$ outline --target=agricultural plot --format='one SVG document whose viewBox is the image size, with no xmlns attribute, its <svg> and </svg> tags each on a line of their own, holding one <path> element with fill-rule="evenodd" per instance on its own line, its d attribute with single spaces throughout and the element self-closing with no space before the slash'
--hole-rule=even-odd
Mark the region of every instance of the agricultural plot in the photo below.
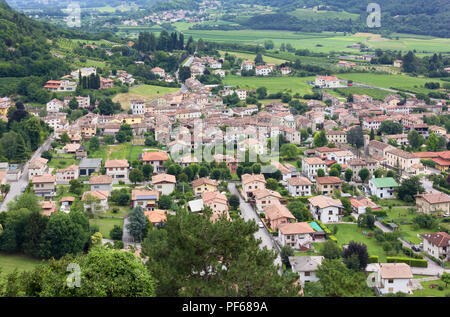
<svg viewBox="0 0 450 317">
<path fill-rule="evenodd" d="M 233 55 L 244 60 L 254 60 L 256 56 L 256 54 L 245 53 L 239 52 L 232 52 L 228 51 L 228 52 L 223 51 L 219 51 L 219 52 L 223 58 L 224 57 L 226 52 L 227 54 Z M 263 55 L 263 58 L 264 62 L 268 63 L 272 63 L 278 65 L 279 65 L 286 62 L 286 60 L 282 59 L 274 58 L 269 56 Z"/>
<path fill-rule="evenodd" d="M 130 108 L 130 100 L 135 99 L 142 98 L 148 100 L 154 99 L 162 96 L 166 94 L 171 93 L 177 92 L 180 88 L 174 88 L 158 86 L 148 85 L 141 85 L 129 89 L 129 93 L 123 93 L 119 94 L 113 98 L 113 102 L 119 102 L 126 111 Z"/>
<path fill-rule="evenodd" d="M 293 94 L 298 93 L 301 95 L 312 93 L 312 86 L 304 82 L 309 81 L 313 81 L 315 77 L 249 77 L 245 77 L 230 75 L 225 77 L 224 81 L 224 85 L 229 85 L 246 89 L 256 89 L 259 87 L 266 87 L 269 94 L 278 92 L 283 91 L 289 91 Z"/>
<path fill-rule="evenodd" d="M 342 12 L 332 11 L 321 10 L 305 9 L 298 9 L 289 13 L 289 14 L 294 16 L 302 20 L 321 21 L 332 19 L 343 19 L 347 20 L 350 19 L 355 21 L 360 18 L 360 14 L 354 14 L 343 11 Z"/>
<path fill-rule="evenodd" d="M 404 34 L 395 34 L 390 38 L 384 38 L 377 34 L 367 33 L 346 34 L 339 32 L 305 33 L 289 31 L 263 30 L 235 30 L 231 31 L 211 30 L 193 30 L 189 29 L 194 23 L 181 22 L 172 24 L 177 30 L 183 32 L 186 37 L 192 36 L 197 41 L 200 37 L 204 40 L 245 44 L 264 44 L 264 41 L 269 40 L 273 41 L 277 50 L 282 43 L 290 43 L 295 49 L 308 49 L 315 52 L 320 52 L 327 53 L 335 51 L 343 51 L 351 53 L 359 53 L 359 50 L 347 48 L 347 46 L 356 43 L 362 43 L 374 50 L 378 48 L 385 50 L 401 50 L 404 52 L 411 50 L 415 50 L 419 53 L 450 52 L 450 39 L 429 37 Z M 309 13 L 298 9 L 293 15 L 304 15 Z M 350 14 L 348 13 L 337 13 L 329 12 L 326 14 Z"/>
<path fill-rule="evenodd" d="M 375 99 L 380 100 L 384 100 L 384 98 L 391 92 L 383 90 L 374 88 L 351 87 L 350 87 L 346 87 L 348 88 L 342 88 L 337 91 L 330 89 L 326 89 L 324 90 L 332 94 L 337 97 L 343 97 L 347 94 L 366 95 L 373 97 Z M 339 91 L 343 92 L 344 94 L 340 94 Z"/>
<path fill-rule="evenodd" d="M 442 85 L 445 82 L 436 78 L 431 79 L 422 77 L 414 77 L 406 75 L 390 75 L 384 74 L 362 73 L 347 73 L 345 74 L 339 74 L 338 77 L 342 79 L 348 80 L 352 80 L 357 83 L 361 83 L 382 88 L 404 90 L 409 91 L 415 93 L 427 93 L 433 91 L 424 87 L 424 84 L 428 82 L 438 82 Z"/>
</svg>

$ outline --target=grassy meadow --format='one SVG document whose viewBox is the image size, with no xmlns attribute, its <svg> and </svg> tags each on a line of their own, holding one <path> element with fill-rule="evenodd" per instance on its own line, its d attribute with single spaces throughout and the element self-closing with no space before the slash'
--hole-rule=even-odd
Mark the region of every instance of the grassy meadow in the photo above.
<svg viewBox="0 0 450 317">
<path fill-rule="evenodd" d="M 27 271 L 32 270 L 36 266 L 41 263 L 40 261 L 26 256 L 24 255 L 20 255 L 0 253 L 0 273 L 5 274 L 11 273 L 16 269 L 19 271 Z"/>
<path fill-rule="evenodd" d="M 129 93 L 123 93 L 119 94 L 113 98 L 113 102 L 119 102 L 126 111 L 130 106 L 130 102 L 132 99 L 141 98 L 148 100 L 157 98 L 162 96 L 166 94 L 177 92 L 179 88 L 164 87 L 160 86 L 146 85 L 140 85 L 129 89 Z"/>
<path fill-rule="evenodd" d="M 312 92 L 312 86 L 304 82 L 314 80 L 314 77 L 246 77 L 242 77 L 233 75 L 225 76 L 224 85 L 238 86 L 245 89 L 254 89 L 265 86 L 267 88 L 268 94 L 275 93 L 281 91 L 290 90 L 293 94 L 298 93 L 301 95 L 307 94 Z"/>
<path fill-rule="evenodd" d="M 427 93 L 433 91 L 424 87 L 424 84 L 428 82 L 439 82 L 441 85 L 446 82 L 440 80 L 436 78 L 414 77 L 406 75 L 381 74 L 365 73 L 347 73 L 337 75 L 337 77 L 347 80 L 352 80 L 357 83 L 361 83 L 384 88 L 392 89 L 405 90 L 416 93 Z"/>
</svg>

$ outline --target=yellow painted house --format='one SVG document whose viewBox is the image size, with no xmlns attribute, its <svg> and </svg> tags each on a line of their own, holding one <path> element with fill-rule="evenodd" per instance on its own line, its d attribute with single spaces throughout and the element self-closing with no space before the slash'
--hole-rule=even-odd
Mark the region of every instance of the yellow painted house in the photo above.
<svg viewBox="0 0 450 317">
<path fill-rule="evenodd" d="M 206 192 L 215 192 L 217 191 L 218 183 L 217 181 L 203 177 L 195 180 L 192 183 L 193 190 L 195 195 L 199 195 Z"/>
</svg>

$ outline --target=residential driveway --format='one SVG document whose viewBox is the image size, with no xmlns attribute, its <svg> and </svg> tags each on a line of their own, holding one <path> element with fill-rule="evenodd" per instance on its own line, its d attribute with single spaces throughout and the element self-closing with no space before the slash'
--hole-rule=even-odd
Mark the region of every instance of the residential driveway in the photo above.
<svg viewBox="0 0 450 317">
<path fill-rule="evenodd" d="M 124 218 L 123 227 L 123 231 L 122 242 L 123 240 L 124 244 L 126 243 L 133 243 L 134 241 L 134 239 L 129 232 L 127 228 L 127 226 L 129 223 L 129 218 L 127 217 Z"/>
<path fill-rule="evenodd" d="M 0 212 L 6 211 L 7 205 L 10 201 L 13 201 L 16 196 L 22 194 L 21 190 L 28 185 L 29 180 L 28 179 L 28 167 L 31 161 L 35 160 L 35 159 L 40 157 L 43 152 L 49 149 L 50 145 L 53 140 L 53 133 L 47 140 L 41 147 L 37 149 L 31 158 L 23 165 L 22 175 L 18 181 L 10 182 L 10 190 L 8 194 L 5 198 L 0 208 Z"/>
<path fill-rule="evenodd" d="M 429 258 L 424 256 L 424 259 L 426 259 L 428 263 L 428 267 L 426 268 L 415 267 L 411 267 L 413 274 L 421 275 L 440 276 L 444 271 L 449 272 L 450 272 L 450 270 L 446 270 Z M 404 247 L 411 248 L 412 246 L 411 244 L 400 238 L 399 237 L 399 241 L 401 241 Z M 412 251 L 419 255 L 420 253 L 421 252 Z"/>
<path fill-rule="evenodd" d="M 431 181 L 424 177 L 425 178 L 421 178 L 421 182 L 423 187 L 424 187 L 426 193 L 441 193 L 438 190 L 434 189 L 432 185 L 433 185 L 432 181 Z"/>
<path fill-rule="evenodd" d="M 251 205 L 244 201 L 244 200 L 239 193 L 234 183 L 228 182 L 228 189 L 230 193 L 238 196 L 240 200 L 240 206 L 241 214 L 242 218 L 246 221 L 254 220 L 256 223 L 260 222 L 260 218 L 256 212 L 251 206 Z M 276 251 L 278 255 L 275 261 L 276 265 L 282 266 L 278 248 L 276 247 L 271 235 L 266 228 L 260 228 L 255 234 L 255 238 L 261 240 L 260 249 L 266 247 L 269 249 Z"/>
</svg>

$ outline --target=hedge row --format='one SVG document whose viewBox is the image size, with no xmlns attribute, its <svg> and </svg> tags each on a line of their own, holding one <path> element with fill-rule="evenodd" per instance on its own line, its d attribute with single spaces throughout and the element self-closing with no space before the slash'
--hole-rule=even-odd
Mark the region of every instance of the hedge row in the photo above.
<svg viewBox="0 0 450 317">
<path fill-rule="evenodd" d="M 322 223 L 321 222 L 320 220 L 315 220 L 315 221 L 323 230 L 326 234 L 328 236 L 332 234 L 331 230 L 327 229 L 329 228 L 327 227 Z"/>
<path fill-rule="evenodd" d="M 302 203 L 307 204 L 309 203 L 308 199 L 311 197 L 307 197 L 303 196 L 301 197 L 289 198 L 289 201 L 293 201 L 300 200 Z"/>
<path fill-rule="evenodd" d="M 338 242 L 337 238 L 333 235 L 329 235 L 328 238 L 333 241 L 337 243 Z"/>
<path fill-rule="evenodd" d="M 371 256 L 369 256 L 369 263 L 379 263 L 379 257 L 375 255 Z"/>
<path fill-rule="evenodd" d="M 385 217 L 387 216 L 387 212 L 383 210 L 379 211 L 372 211 L 371 213 L 377 217 Z"/>
<path fill-rule="evenodd" d="M 423 258 L 420 254 L 416 254 L 412 249 L 404 247 L 402 247 L 402 250 L 404 254 L 410 257 L 417 259 L 423 259 Z"/>
<path fill-rule="evenodd" d="M 428 262 L 426 260 L 422 259 L 418 259 L 401 257 L 387 257 L 387 263 L 404 263 L 408 264 L 413 267 L 422 267 L 426 268 L 428 266 Z"/>
</svg>

